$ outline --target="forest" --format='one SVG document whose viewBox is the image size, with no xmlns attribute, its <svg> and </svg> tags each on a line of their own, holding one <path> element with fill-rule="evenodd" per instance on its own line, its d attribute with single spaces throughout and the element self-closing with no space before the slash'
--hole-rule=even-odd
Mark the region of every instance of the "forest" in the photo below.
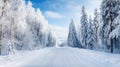
<svg viewBox="0 0 120 67">
<path fill-rule="evenodd" d="M 51 47 L 55 45 L 56 43 L 55 39 L 52 34 L 52 30 L 51 32 L 52 27 L 48 24 L 47 19 L 46 21 L 44 17 L 41 13 L 40 9 L 35 9 L 32 7 L 32 3 L 30 1 L 27 3 L 26 4 L 24 0 L 0 0 L 0 55 L 7 55 L 12 53 L 12 54 L 16 52 L 14 51 L 25 50 L 33 50 L 42 48 L 47 47 Z"/>
<path fill-rule="evenodd" d="M 52 28 L 52 27 L 44 17 L 42 14 L 40 9 L 38 8 L 36 9 L 32 7 L 32 3 L 30 2 L 31 1 L 27 2 L 23 0 L 0 0 L 0 55 L 6 55 L 10 53 L 14 53 L 15 51 L 24 50 L 34 50 L 46 47 L 52 47 L 56 45 L 56 39 L 53 33 Z M 72 47 L 89 49 L 94 50 L 103 51 L 113 53 L 120 53 L 120 0 L 103 0 L 99 9 L 96 8 L 94 12 L 94 17 L 88 16 L 86 11 L 85 6 L 82 6 L 81 11 L 80 23 L 79 29 L 76 30 L 76 28 L 74 24 L 74 20 L 72 18 L 69 27 L 69 31 L 67 40 L 64 46 L 68 46 Z"/>
<path fill-rule="evenodd" d="M 90 18 L 92 17 L 87 15 L 84 5 L 82 8 L 81 15 L 82 15 L 80 19 L 81 19 L 80 21 L 80 25 L 78 31 L 76 31 L 75 26 L 73 20 L 71 20 L 71 22 L 69 26 L 70 26 L 69 28 L 69 32 L 67 41 L 69 46 L 73 47 L 89 49 L 94 50 L 103 51 L 113 53 L 120 53 L 120 0 L 103 0 L 101 4 L 100 8 L 100 12 L 98 12 L 99 10 L 97 9 L 95 9 L 94 14 L 94 18 Z"/>
</svg>

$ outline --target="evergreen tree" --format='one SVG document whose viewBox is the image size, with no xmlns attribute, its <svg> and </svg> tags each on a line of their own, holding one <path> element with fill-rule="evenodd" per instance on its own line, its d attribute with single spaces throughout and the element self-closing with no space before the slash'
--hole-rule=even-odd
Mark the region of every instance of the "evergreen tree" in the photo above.
<svg viewBox="0 0 120 67">
<path fill-rule="evenodd" d="M 95 36 L 94 27 L 92 26 L 94 26 L 92 22 L 93 22 L 91 18 L 90 16 L 89 20 L 87 34 L 88 32 L 87 36 L 86 40 L 87 38 L 87 48 L 90 49 L 95 49 L 96 47 L 96 43 Z"/>
<path fill-rule="evenodd" d="M 87 38 L 87 35 L 88 23 L 87 15 L 85 11 L 85 7 L 83 5 L 82 10 L 81 14 L 82 12 L 81 17 L 80 26 L 81 24 L 80 28 L 80 32 L 79 30 L 80 36 L 79 34 L 80 37 L 79 38 L 82 45 L 82 46 L 86 48 L 87 44 L 87 40 L 86 42 Z"/>
<path fill-rule="evenodd" d="M 2 36 L 2 23 L 0 22 L 0 54 L 1 56 L 2 46 L 1 42 Z M 0 0 L 0 21 L 1 19 L 3 15 L 2 12 L 3 14 L 3 8 L 4 10 L 3 5 L 3 0 Z"/>
<path fill-rule="evenodd" d="M 103 24 L 101 31 L 102 35 L 101 35 L 103 42 L 105 50 L 106 49 L 110 49 L 110 52 L 113 53 L 113 45 L 115 45 L 116 38 L 109 38 L 110 33 L 115 29 L 114 22 L 113 22 L 116 17 L 118 16 L 118 12 L 120 11 L 120 0 L 103 0 L 101 7 L 101 11 Z"/>
<path fill-rule="evenodd" d="M 120 13 L 118 17 L 117 15 L 117 19 L 116 17 L 115 20 L 113 22 L 115 25 L 115 29 L 111 32 L 109 36 L 111 39 L 115 38 L 115 42 L 114 40 L 115 44 L 113 46 L 114 51 L 112 52 L 116 53 L 120 53 Z"/>
<path fill-rule="evenodd" d="M 96 42 L 98 42 L 98 34 L 99 22 L 100 22 L 99 19 L 99 14 L 97 10 L 98 9 L 95 9 L 94 16 L 94 21 L 93 19 L 94 26 L 95 38 Z"/>
<path fill-rule="evenodd" d="M 11 37 L 11 21 L 10 23 L 11 19 L 10 10 L 11 7 L 10 2 L 12 1 L 4 0 L 2 2 L 2 5 L 3 3 L 1 10 L 2 8 L 1 12 L 0 21 L 0 29 L 1 27 L 0 34 L 0 42 L 1 50 L 1 54 L 8 54 L 9 49 L 8 42 L 10 41 Z M 11 46 L 11 45 L 10 44 L 10 46 Z"/>
<path fill-rule="evenodd" d="M 68 46 L 73 47 L 81 48 L 82 47 L 77 37 L 77 35 L 75 27 L 73 20 L 71 20 L 71 22 L 69 26 L 69 32 L 67 42 L 68 42 Z"/>
<path fill-rule="evenodd" d="M 56 42 L 54 37 L 53 37 L 51 32 L 49 32 L 48 36 L 47 40 L 48 38 L 48 41 L 46 45 L 46 47 L 52 47 L 56 45 Z"/>
</svg>

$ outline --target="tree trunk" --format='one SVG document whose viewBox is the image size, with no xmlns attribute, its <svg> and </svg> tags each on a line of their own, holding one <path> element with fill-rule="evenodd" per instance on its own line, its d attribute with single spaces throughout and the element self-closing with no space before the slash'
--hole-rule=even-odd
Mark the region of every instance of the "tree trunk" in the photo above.
<svg viewBox="0 0 120 67">
<path fill-rule="evenodd" d="M 114 38 L 112 39 L 111 37 L 110 40 L 110 52 L 113 53 L 113 47 Z M 110 15 L 110 25 L 111 29 L 110 27 L 110 32 L 114 31 L 113 30 L 112 21 L 113 23 L 112 16 L 113 15 Z M 111 12 L 110 12 L 110 14 L 114 14 Z"/>
<path fill-rule="evenodd" d="M 110 52 L 113 53 L 113 39 L 110 39 Z"/>
<path fill-rule="evenodd" d="M 1 44 L 0 46 L 0 56 L 1 54 Z"/>
<path fill-rule="evenodd" d="M 2 46 L 1 42 L 2 38 L 2 22 L 0 22 L 0 56 L 2 51 Z M 6 0 L 3 0 L 4 3 L 3 4 L 1 16 L 0 17 L 0 21 L 1 19 L 5 14 L 5 9 L 4 11 L 6 4 Z"/>
</svg>

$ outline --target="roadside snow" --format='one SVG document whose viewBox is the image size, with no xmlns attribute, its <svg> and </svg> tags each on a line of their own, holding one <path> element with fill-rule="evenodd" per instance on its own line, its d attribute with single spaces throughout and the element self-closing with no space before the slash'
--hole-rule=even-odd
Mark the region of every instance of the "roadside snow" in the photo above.
<svg viewBox="0 0 120 67">
<path fill-rule="evenodd" d="M 22 51 L 20 54 L 20 52 L 14 55 L 4 56 L 0 56 L 0 67 L 120 67 L 120 54 L 113 54 L 102 52 L 94 51 L 86 49 L 81 49 L 66 47 L 58 48 L 54 47 L 52 48 L 45 48 L 40 50 L 30 51 L 22 53 Z"/>
</svg>

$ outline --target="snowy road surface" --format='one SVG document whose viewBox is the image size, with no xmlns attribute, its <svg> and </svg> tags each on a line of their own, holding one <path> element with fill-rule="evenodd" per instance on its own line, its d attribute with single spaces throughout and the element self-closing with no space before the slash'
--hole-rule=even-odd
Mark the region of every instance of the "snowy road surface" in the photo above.
<svg viewBox="0 0 120 67">
<path fill-rule="evenodd" d="M 55 48 L 45 48 L 37 51 L 33 51 L 24 53 L 17 53 L 19 54 L 4 57 L 0 57 L 0 67 L 120 67 L 120 58 L 119 60 L 120 55 L 118 54 L 112 54 L 101 52 L 88 50 L 86 49 L 81 49 L 66 47 L 61 48 L 57 48 L 53 47 Z M 1 62 L 2 61 L 4 62 Z"/>
</svg>

